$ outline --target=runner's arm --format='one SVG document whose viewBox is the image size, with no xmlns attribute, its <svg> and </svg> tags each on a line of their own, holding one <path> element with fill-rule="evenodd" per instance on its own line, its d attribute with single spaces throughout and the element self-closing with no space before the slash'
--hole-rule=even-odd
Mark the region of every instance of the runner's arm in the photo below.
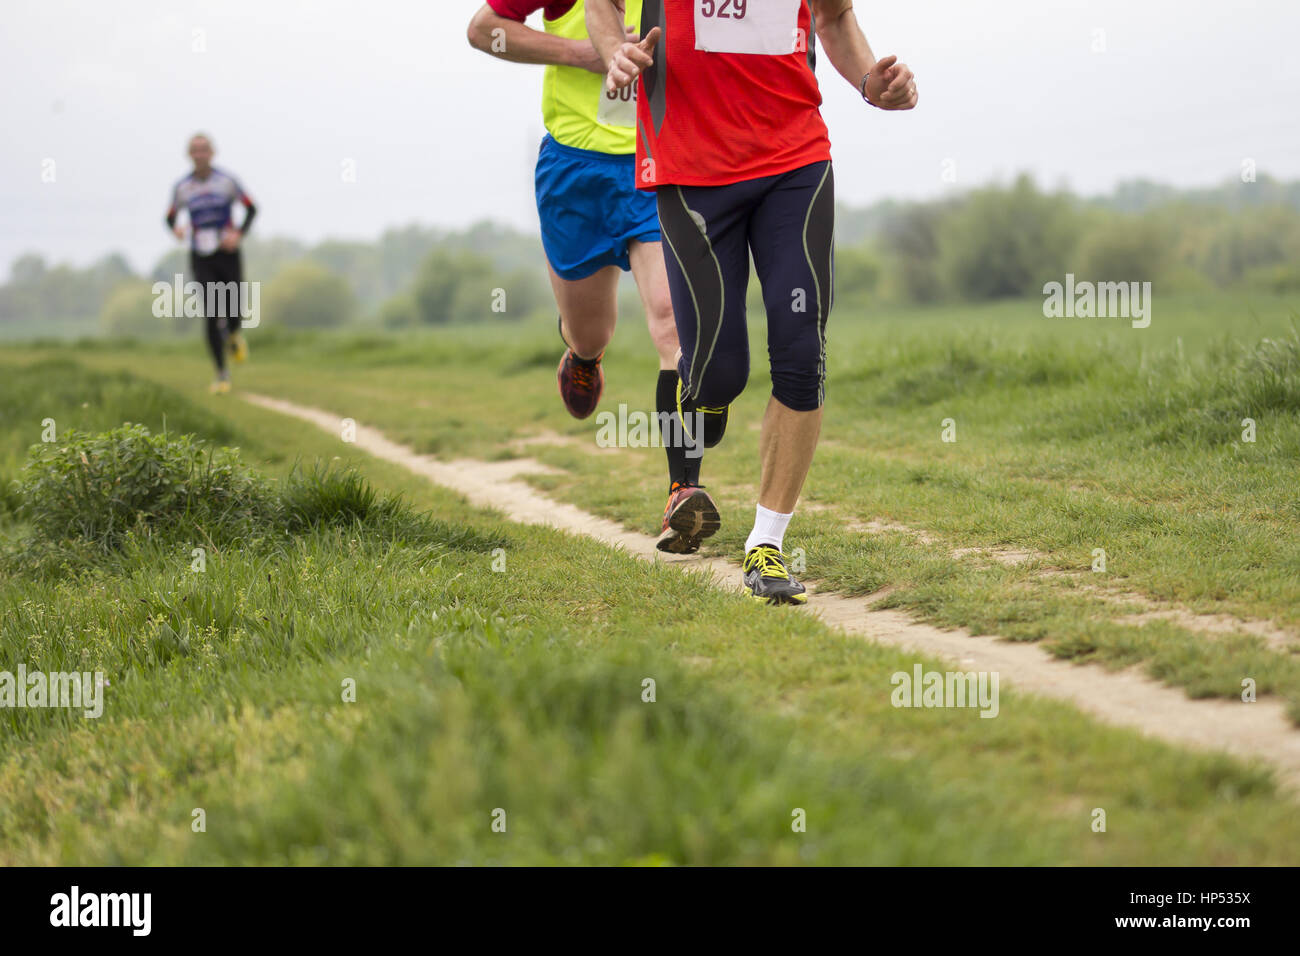
<svg viewBox="0 0 1300 956">
<path fill-rule="evenodd" d="M 245 214 L 239 230 L 241 237 L 248 234 L 252 222 L 257 212 L 257 208 L 249 196 L 241 190 L 240 199 L 245 209 Z"/>
<path fill-rule="evenodd" d="M 469 23 L 468 42 L 476 49 L 509 62 L 579 67 L 593 72 L 604 73 L 604 67 L 590 42 L 554 36 L 527 26 L 522 20 L 498 12 L 491 2 L 481 7 Z M 495 1 L 495 7 L 513 12 L 530 7 L 541 8 L 541 4 Z"/>
<path fill-rule="evenodd" d="M 624 12 L 615 0 L 591 0 L 585 4 L 585 14 L 588 34 L 603 63 L 608 64 L 625 41 L 624 26 Z"/>
<path fill-rule="evenodd" d="M 853 11 L 852 0 L 808 0 L 815 19 L 817 36 L 828 58 L 839 73 L 861 93 L 863 77 L 870 75 L 865 93 L 870 103 L 884 109 L 895 110 L 910 109 L 916 105 L 917 95 L 912 71 L 891 56 L 877 62 Z"/>
<path fill-rule="evenodd" d="M 178 189 L 174 188 L 172 197 L 165 218 L 166 225 L 169 230 L 175 230 L 177 221 L 179 214 L 179 204 Z"/>
<path fill-rule="evenodd" d="M 589 0 L 584 7 L 588 34 L 604 66 L 601 72 L 607 72 L 607 88 L 612 90 L 629 86 L 643 70 L 653 63 L 652 53 L 662 30 L 655 26 L 646 37 L 637 41 L 625 32 L 625 11 L 622 0 Z"/>
</svg>

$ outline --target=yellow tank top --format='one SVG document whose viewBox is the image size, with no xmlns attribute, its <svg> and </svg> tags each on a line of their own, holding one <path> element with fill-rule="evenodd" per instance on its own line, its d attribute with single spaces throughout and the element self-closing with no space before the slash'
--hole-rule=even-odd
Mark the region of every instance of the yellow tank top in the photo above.
<svg viewBox="0 0 1300 956">
<path fill-rule="evenodd" d="M 636 84 L 611 94 L 604 90 L 605 75 L 574 67 L 548 65 L 545 69 L 543 96 L 543 114 L 546 128 L 559 143 L 571 147 L 611 154 L 631 154 L 635 152 Z M 544 20 L 545 31 L 549 34 L 570 39 L 588 40 L 583 0 L 578 0 L 568 12 L 554 21 Z M 626 24 L 639 29 L 642 0 L 626 0 Z"/>
</svg>

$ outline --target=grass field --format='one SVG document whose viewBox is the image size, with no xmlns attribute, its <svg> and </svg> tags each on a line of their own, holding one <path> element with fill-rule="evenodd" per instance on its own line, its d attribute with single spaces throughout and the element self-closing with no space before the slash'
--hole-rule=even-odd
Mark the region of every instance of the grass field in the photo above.
<svg viewBox="0 0 1300 956">
<path fill-rule="evenodd" d="M 753 606 L 686 576 L 550 530 L 512 525 L 347 444 L 230 396 L 211 398 L 198 339 L 187 343 L 8 347 L 0 355 L 0 477 L 16 479 L 44 421 L 97 434 L 128 421 L 241 449 L 225 510 L 85 529 L 40 522 L 9 483 L 0 510 L 4 556 L 0 660 L 48 669 L 103 670 L 111 683 L 104 717 L 94 721 L 56 711 L 7 711 L 0 746 L 0 862 L 130 863 L 193 862 L 1027 863 L 1288 864 L 1300 860 L 1300 816 L 1266 770 L 1103 727 L 1069 707 L 1005 691 L 998 720 L 960 709 L 894 709 L 889 677 L 918 658 L 831 631 L 805 615 Z M 1192 695 L 1238 699 L 1245 676 L 1300 717 L 1298 645 L 1234 627 L 1207 635 L 1189 617 L 1150 619 L 1152 607 L 1225 615 L 1300 633 L 1300 512 L 1294 484 L 1300 447 L 1300 340 L 1293 301 L 1207 297 L 1157 303 L 1150 329 L 1102 319 L 1045 320 L 1036 302 L 875 315 L 842 304 L 830 327 L 824 442 L 788 539 L 824 588 L 881 597 L 925 619 L 1041 644 L 1060 656 L 1117 668 L 1135 664 Z M 533 455 L 559 471 L 532 479 L 549 494 L 648 533 L 657 530 L 666 482 L 659 449 L 600 449 L 594 421 L 572 422 L 554 395 L 558 344 L 551 321 L 389 335 L 252 333 L 253 357 L 235 387 L 322 407 L 439 457 Z M 766 395 L 762 340 L 755 337 L 751 388 L 734 407 L 727 441 L 704 461 L 704 480 L 723 508 L 724 529 L 711 546 L 734 557 L 748 528 L 757 479 L 757 424 Z M 629 315 L 607 357 L 605 409 L 652 411 L 654 360 L 644 329 Z M 1093 808 L 1106 809 L 1108 832 L 1092 832 Z M 807 833 L 791 832 L 795 808 L 807 812 Z M 206 570 L 192 571 L 193 548 L 205 548 Z M 194 809 L 206 811 L 206 833 L 192 831 Z M 1255 442 L 1242 441 L 1244 418 L 1255 420 Z"/>
</svg>

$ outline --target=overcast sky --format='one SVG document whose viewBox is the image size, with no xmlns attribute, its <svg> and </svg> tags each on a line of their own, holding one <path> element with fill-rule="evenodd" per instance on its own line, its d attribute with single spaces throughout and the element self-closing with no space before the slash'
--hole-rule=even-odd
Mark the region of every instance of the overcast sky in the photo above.
<svg viewBox="0 0 1300 956">
<path fill-rule="evenodd" d="M 477 0 L 4 0 L 4 28 L 0 35 L 0 268 L 26 250 L 81 264 L 117 249 L 143 270 L 171 246 L 161 223 L 172 183 L 187 171 L 183 145 L 193 130 L 211 131 L 221 166 L 239 177 L 259 205 L 258 232 L 303 238 L 375 238 L 384 228 L 412 222 L 458 227 L 488 216 L 526 229 L 536 226 L 530 172 L 542 130 L 540 112 L 541 69 L 494 61 L 468 47 L 464 32 Z M 1138 175 L 1177 185 L 1210 185 L 1238 176 L 1244 159 L 1279 178 L 1300 178 L 1300 3 L 1295 0 L 922 0 L 888 3 L 857 0 L 856 11 L 878 56 L 896 52 L 916 73 L 922 99 L 914 114 L 884 114 L 864 105 L 823 59 L 819 66 L 836 161 L 838 198 L 861 204 L 883 198 L 925 198 L 1031 170 L 1043 183 L 1095 194 Z M 956 173 L 955 187 L 942 178 L 947 160 Z M 342 176 L 350 161 L 356 182 Z"/>
</svg>

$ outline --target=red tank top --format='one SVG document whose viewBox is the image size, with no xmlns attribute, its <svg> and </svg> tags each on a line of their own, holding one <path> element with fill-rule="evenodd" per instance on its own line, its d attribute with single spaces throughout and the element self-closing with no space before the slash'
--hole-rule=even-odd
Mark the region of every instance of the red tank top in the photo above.
<svg viewBox="0 0 1300 956">
<path fill-rule="evenodd" d="M 644 0 L 641 35 L 658 25 L 664 32 L 655 50 L 655 65 L 638 80 L 637 186 L 648 190 L 664 184 L 716 186 L 783 173 L 830 158 L 829 132 L 820 114 L 821 94 L 814 72 L 815 40 L 807 0 Z"/>
</svg>

